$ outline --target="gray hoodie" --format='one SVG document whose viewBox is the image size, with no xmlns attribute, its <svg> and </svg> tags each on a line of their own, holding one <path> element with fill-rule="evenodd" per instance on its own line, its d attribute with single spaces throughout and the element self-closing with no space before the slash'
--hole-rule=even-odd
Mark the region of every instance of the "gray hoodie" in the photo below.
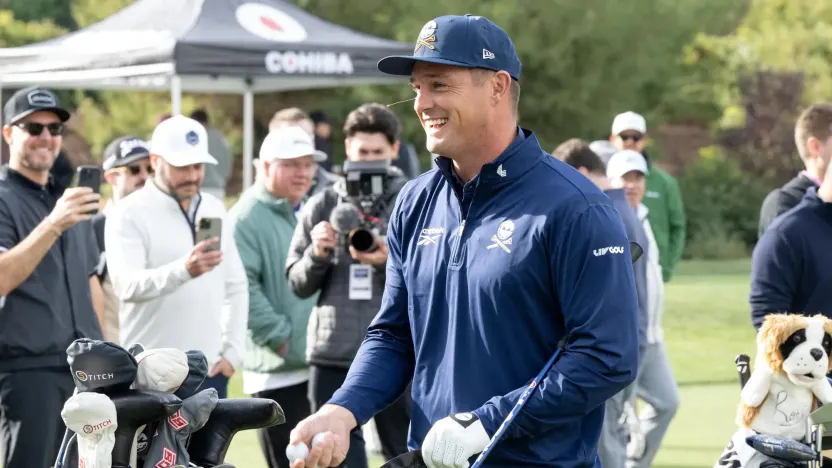
<svg viewBox="0 0 832 468">
<path fill-rule="evenodd" d="M 358 263 L 351 257 L 347 248 L 341 248 L 327 257 L 319 257 L 314 253 L 310 233 L 315 226 L 322 221 L 328 221 L 334 208 L 346 195 L 344 178 L 340 178 L 333 185 L 311 197 L 303 207 L 290 246 L 286 267 L 286 274 L 294 293 L 303 299 L 320 290 L 319 299 L 311 314 L 307 329 L 307 357 L 309 364 L 348 368 L 364 338 L 368 327 L 380 308 L 385 280 L 385 265 L 372 268 L 372 297 L 368 300 L 349 300 L 350 265 Z M 379 235 L 386 236 L 387 224 L 397 196 L 407 179 L 401 170 L 392 166 L 388 168 L 388 189 L 378 202 L 381 221 Z"/>
</svg>

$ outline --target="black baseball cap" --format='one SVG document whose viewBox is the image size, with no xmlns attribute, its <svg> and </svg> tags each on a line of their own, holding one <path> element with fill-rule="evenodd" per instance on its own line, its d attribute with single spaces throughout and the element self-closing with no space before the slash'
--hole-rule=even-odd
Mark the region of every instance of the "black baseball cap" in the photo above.
<svg viewBox="0 0 832 468">
<path fill-rule="evenodd" d="M 31 114 L 38 111 L 50 111 L 56 114 L 63 123 L 70 119 L 70 113 L 61 106 L 57 97 L 53 92 L 45 88 L 39 87 L 29 87 L 20 90 L 13 94 L 5 104 L 3 111 L 4 125 L 11 125 Z"/>
<path fill-rule="evenodd" d="M 504 70 L 514 79 L 519 81 L 522 66 L 513 43 L 504 30 L 485 17 L 467 14 L 463 16 L 452 15 L 437 17 L 424 25 L 417 39 L 413 55 L 409 56 L 389 56 L 380 60 L 377 65 L 380 71 L 387 74 L 409 76 L 412 72 L 413 65 L 418 62 L 432 63 L 471 68 L 480 68 L 498 71 Z"/>
<path fill-rule="evenodd" d="M 119 167 L 126 166 L 135 161 L 149 157 L 150 152 L 148 142 L 138 137 L 131 135 L 118 138 L 113 141 L 105 148 L 103 157 L 104 157 L 103 169 L 106 171 Z"/>
</svg>

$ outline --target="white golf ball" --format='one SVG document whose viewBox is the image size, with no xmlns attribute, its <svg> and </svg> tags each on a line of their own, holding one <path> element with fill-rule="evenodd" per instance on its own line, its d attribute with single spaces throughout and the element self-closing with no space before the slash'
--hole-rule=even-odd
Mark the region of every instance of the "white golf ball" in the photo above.
<svg viewBox="0 0 832 468">
<path fill-rule="evenodd" d="M 315 446 L 324 439 L 324 433 L 319 433 L 315 435 L 312 440 L 312 444 L 313 448 Z"/>
<path fill-rule="evenodd" d="M 309 454 L 309 450 L 305 443 L 300 443 L 296 445 L 291 445 L 287 446 L 286 451 L 286 455 L 289 461 L 293 463 L 298 460 L 305 460 Z"/>
</svg>

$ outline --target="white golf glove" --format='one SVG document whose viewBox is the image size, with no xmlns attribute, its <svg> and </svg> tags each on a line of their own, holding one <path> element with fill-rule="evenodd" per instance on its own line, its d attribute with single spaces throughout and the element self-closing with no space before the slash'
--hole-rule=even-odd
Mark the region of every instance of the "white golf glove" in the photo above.
<svg viewBox="0 0 832 468">
<path fill-rule="evenodd" d="M 85 392 L 74 395 L 65 402 L 61 415 L 66 427 L 77 434 L 77 440 L 79 460 L 78 465 L 87 468 L 112 468 L 112 451 L 115 441 L 115 434 L 117 427 L 117 415 L 114 403 L 104 394 L 89 392 Z"/>
<path fill-rule="evenodd" d="M 490 441 L 490 439 L 478 417 L 472 413 L 458 413 L 440 420 L 432 426 L 426 436 L 421 448 L 423 458 L 428 468 L 465 468 L 469 467 L 468 458 L 483 451 Z"/>
</svg>

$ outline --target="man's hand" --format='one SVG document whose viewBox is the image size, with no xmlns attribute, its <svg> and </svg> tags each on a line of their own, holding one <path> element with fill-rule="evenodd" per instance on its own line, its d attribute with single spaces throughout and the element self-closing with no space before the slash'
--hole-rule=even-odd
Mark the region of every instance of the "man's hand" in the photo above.
<svg viewBox="0 0 832 468">
<path fill-rule="evenodd" d="M 89 220 L 93 217 L 89 213 L 100 208 L 100 195 L 94 192 L 89 187 L 76 187 L 67 189 L 57 202 L 53 210 L 47 217 L 49 221 L 58 231 L 62 233 L 76 224 L 80 222 Z"/>
<path fill-rule="evenodd" d="M 327 249 L 334 249 L 337 244 L 336 232 L 330 223 L 326 221 L 321 221 L 311 229 L 310 235 L 315 254 L 317 257 L 328 257 Z"/>
<path fill-rule="evenodd" d="M 208 374 L 208 377 L 213 377 L 219 373 L 222 373 L 225 377 L 230 378 L 232 377 L 235 371 L 233 367 L 229 361 L 225 357 L 221 357 L 219 361 L 211 368 Z"/>
<path fill-rule="evenodd" d="M 491 440 L 478 417 L 472 413 L 459 413 L 440 420 L 432 426 L 425 438 L 421 448 L 423 458 L 428 468 L 465 468 L 469 466 L 468 459 L 472 456 L 482 452 Z"/>
<path fill-rule="evenodd" d="M 353 259 L 363 264 L 369 264 L 379 266 L 386 264 L 388 257 L 388 250 L 386 242 L 377 241 L 378 245 L 377 249 L 371 252 L 361 252 L 355 249 L 351 246 L 348 248 Z"/>
<path fill-rule="evenodd" d="M 222 250 L 205 251 L 207 248 L 219 242 L 219 238 L 210 238 L 195 245 L 185 262 L 186 269 L 192 278 L 196 278 L 207 272 L 213 270 L 222 260 Z"/>
<path fill-rule="evenodd" d="M 323 406 L 316 412 L 299 423 L 290 433 L 290 445 L 295 445 L 303 443 L 312 448 L 305 460 L 290 460 L 291 468 L 301 468 L 334 467 L 340 465 L 345 460 L 349 447 L 349 432 L 357 426 L 357 421 L 350 411 L 340 406 L 328 404 Z M 324 434 L 319 436 L 314 447 L 311 440 L 318 434 Z"/>
</svg>

